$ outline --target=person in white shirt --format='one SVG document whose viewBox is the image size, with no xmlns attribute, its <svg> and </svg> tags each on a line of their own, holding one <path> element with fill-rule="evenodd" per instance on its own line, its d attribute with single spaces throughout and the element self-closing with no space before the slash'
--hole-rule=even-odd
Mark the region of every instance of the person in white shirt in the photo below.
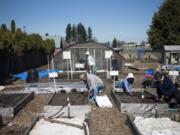
<svg viewBox="0 0 180 135">
<path fill-rule="evenodd" d="M 88 73 L 93 73 L 95 64 L 95 62 L 92 56 L 88 54 L 90 53 L 88 52 L 86 52 L 87 58 L 87 69 Z"/>
</svg>

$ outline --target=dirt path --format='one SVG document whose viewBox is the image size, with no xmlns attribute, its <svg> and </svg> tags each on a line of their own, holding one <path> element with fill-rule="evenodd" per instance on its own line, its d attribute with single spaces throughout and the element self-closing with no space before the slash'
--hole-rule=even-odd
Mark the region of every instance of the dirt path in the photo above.
<svg viewBox="0 0 180 135">
<path fill-rule="evenodd" d="M 108 81 L 104 83 L 106 84 L 106 86 L 105 91 L 101 94 L 107 94 L 113 104 L 113 108 L 108 108 L 104 109 L 100 108 L 95 105 L 92 106 L 92 121 L 93 125 L 92 130 L 93 135 L 133 135 L 131 130 L 129 126 L 128 126 L 126 114 L 121 114 L 115 105 L 111 97 L 110 93 L 112 89 L 112 82 Z"/>
</svg>

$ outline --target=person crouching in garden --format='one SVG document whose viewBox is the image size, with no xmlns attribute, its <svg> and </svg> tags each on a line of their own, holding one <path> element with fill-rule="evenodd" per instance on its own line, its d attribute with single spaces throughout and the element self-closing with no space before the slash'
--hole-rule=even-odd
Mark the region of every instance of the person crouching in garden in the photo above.
<svg viewBox="0 0 180 135">
<path fill-rule="evenodd" d="M 116 88 L 122 88 L 124 92 L 128 94 L 130 96 L 132 96 L 133 91 L 133 87 L 131 86 L 133 86 L 134 78 L 135 78 L 133 74 L 134 73 L 128 73 L 127 77 L 125 79 L 118 81 L 115 85 Z"/>
<path fill-rule="evenodd" d="M 157 92 L 157 96 L 155 100 L 158 101 L 159 101 L 162 97 L 164 101 L 169 103 L 171 100 L 175 95 L 174 95 L 176 91 L 176 87 L 175 84 L 173 84 L 172 80 L 165 74 L 167 73 L 161 72 L 156 72 L 154 75 L 154 87 L 156 88 Z"/>
<path fill-rule="evenodd" d="M 92 96 L 91 94 L 90 99 L 93 103 L 96 102 L 96 96 L 103 91 L 104 85 L 103 81 L 102 80 L 102 79 L 97 76 L 93 74 L 85 73 L 86 74 L 81 74 L 80 77 L 81 81 L 82 79 L 84 83 L 85 83 L 88 90 L 88 93 L 92 93 Z"/>
</svg>

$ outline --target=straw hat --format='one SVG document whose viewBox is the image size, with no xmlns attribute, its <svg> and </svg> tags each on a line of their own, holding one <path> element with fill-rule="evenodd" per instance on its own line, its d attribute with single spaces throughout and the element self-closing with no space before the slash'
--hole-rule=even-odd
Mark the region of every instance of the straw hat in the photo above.
<svg viewBox="0 0 180 135">
<path fill-rule="evenodd" d="M 133 74 L 134 73 L 128 73 L 127 77 L 125 78 L 135 78 Z"/>
</svg>

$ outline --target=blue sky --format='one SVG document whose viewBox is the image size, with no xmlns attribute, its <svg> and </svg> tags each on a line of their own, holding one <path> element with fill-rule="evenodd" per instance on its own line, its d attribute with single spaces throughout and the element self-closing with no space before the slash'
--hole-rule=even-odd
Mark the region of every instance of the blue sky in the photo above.
<svg viewBox="0 0 180 135">
<path fill-rule="evenodd" d="M 14 19 L 17 27 L 23 28 L 24 25 L 28 34 L 33 32 L 43 34 L 48 33 L 51 35 L 56 35 L 65 36 L 65 30 L 68 23 L 75 24 L 82 22 L 86 28 L 89 26 L 93 29 L 93 35 L 101 42 L 111 41 L 115 37 L 119 40 L 132 41 L 139 42 L 148 38 L 146 33 L 151 23 L 154 12 L 158 11 L 158 9 L 164 0 L 0 0 L 0 24 L 5 23 L 9 26 L 12 19 Z"/>
</svg>

